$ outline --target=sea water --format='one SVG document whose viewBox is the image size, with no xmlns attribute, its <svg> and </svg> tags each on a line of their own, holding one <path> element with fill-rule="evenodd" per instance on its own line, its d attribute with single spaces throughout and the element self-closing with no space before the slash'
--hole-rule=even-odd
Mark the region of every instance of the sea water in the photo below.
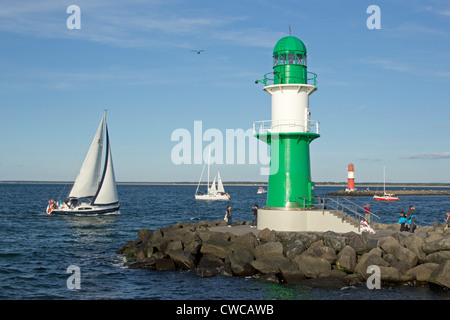
<svg viewBox="0 0 450 320">
<path fill-rule="evenodd" d="M 135 270 L 124 267 L 124 257 L 115 252 L 127 242 L 137 239 L 137 230 L 145 228 L 153 230 L 180 222 L 190 222 L 218 220 L 223 218 L 227 204 L 232 206 L 233 220 L 252 221 L 252 205 L 264 206 L 266 195 L 257 194 L 258 186 L 226 186 L 226 190 L 231 194 L 231 201 L 194 201 L 195 185 L 118 185 L 118 191 L 121 204 L 120 214 L 96 216 L 68 216 L 46 215 L 47 200 L 63 198 L 72 185 L 46 184 L 0 184 L 0 299 L 28 300 L 43 299 L 87 299 L 94 300 L 103 299 L 228 300 L 254 300 L 267 299 L 298 300 L 379 299 L 387 300 L 400 299 L 449 299 L 449 293 L 425 287 L 395 286 L 383 287 L 379 290 L 369 290 L 364 284 L 343 288 L 310 285 L 306 286 L 273 283 L 253 278 L 215 276 L 211 278 L 200 278 L 195 271 L 162 271 L 139 269 Z M 418 225 L 430 225 L 437 221 L 442 224 L 446 211 L 450 210 L 450 196 L 403 196 L 400 201 L 393 203 L 379 203 L 368 197 L 356 197 L 351 200 L 360 205 L 370 202 L 372 212 L 380 216 L 379 223 L 393 223 L 397 221 L 401 209 L 407 210 L 410 204 L 415 205 Z M 81 289 L 72 289 L 67 280 L 73 276 L 70 266 L 79 266 L 78 278 Z M 318 186 L 315 194 L 321 196 L 342 188 Z"/>
</svg>

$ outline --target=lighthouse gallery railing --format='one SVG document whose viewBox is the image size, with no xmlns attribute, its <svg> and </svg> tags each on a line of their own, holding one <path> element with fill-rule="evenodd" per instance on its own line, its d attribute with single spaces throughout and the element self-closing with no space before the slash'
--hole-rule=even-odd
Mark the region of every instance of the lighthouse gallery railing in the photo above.
<svg viewBox="0 0 450 320">
<path fill-rule="evenodd" d="M 269 75 L 272 75 L 276 73 L 277 72 L 270 72 L 265 74 L 263 79 L 258 79 L 254 82 L 257 84 L 257 83 L 261 83 L 265 85 L 264 86 L 270 85 L 269 82 L 274 82 L 274 78 L 269 78 Z M 307 84 L 313 84 L 311 85 L 317 86 L 317 74 L 316 74 L 312 72 L 307 72 L 307 76 L 308 76 L 307 80 Z"/>
<path fill-rule="evenodd" d="M 267 120 L 263 121 L 257 121 L 253 123 L 253 135 L 259 134 L 278 133 L 294 133 L 294 132 L 319 134 L 319 122 L 311 120 L 304 121 L 292 120 Z"/>
</svg>

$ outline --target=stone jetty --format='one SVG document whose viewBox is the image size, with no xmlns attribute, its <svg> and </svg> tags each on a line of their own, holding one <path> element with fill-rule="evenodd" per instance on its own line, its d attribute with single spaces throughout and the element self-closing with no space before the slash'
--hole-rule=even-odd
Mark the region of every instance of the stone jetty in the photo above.
<svg viewBox="0 0 450 320">
<path fill-rule="evenodd" d="M 418 226 L 414 233 L 400 232 L 398 224 L 387 225 L 373 222 L 372 227 L 376 230 L 376 234 L 348 232 L 339 234 L 332 231 L 322 232 L 278 232 L 267 229 L 261 230 L 250 227 L 249 222 L 237 222 L 231 227 L 227 227 L 224 221 L 211 221 L 213 222 L 180 223 L 155 230 L 142 229 L 137 232 L 137 239 L 127 243 L 116 252 L 125 256 L 127 267 L 161 270 L 195 270 L 200 277 L 211 277 L 216 275 L 245 277 L 249 276 L 279 283 L 310 284 L 319 281 L 327 281 L 339 288 L 365 282 L 372 274 L 367 272 L 368 266 L 375 265 L 379 267 L 381 283 L 393 283 L 415 285 L 436 285 L 446 290 L 450 288 L 450 230 L 444 231 L 444 225 L 435 222 L 433 226 Z"/>
<path fill-rule="evenodd" d="M 393 194 L 398 196 L 421 195 L 425 196 L 428 195 L 450 195 L 450 189 L 445 190 L 386 190 L 386 193 Z M 352 191 L 340 190 L 332 192 L 327 195 L 334 196 L 366 196 L 383 195 L 383 191 L 377 190 L 370 190 L 364 189 L 366 190 L 356 190 Z"/>
</svg>

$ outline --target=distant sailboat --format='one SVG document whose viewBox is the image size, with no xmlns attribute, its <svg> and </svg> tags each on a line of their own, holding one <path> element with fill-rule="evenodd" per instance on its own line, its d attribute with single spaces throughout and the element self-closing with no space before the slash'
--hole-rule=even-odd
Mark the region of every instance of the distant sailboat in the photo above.
<svg viewBox="0 0 450 320">
<path fill-rule="evenodd" d="M 208 164 L 208 171 L 207 190 L 207 194 L 202 194 L 199 190 L 200 185 L 206 164 L 204 165 L 200 179 L 197 188 L 195 195 L 195 200 L 230 200 L 230 195 L 225 192 L 219 170 L 216 176 L 210 186 L 209 184 L 210 174 L 210 151 L 209 149 L 208 161 L 207 166 Z M 216 185 L 216 177 L 217 179 L 217 188 Z"/>
<path fill-rule="evenodd" d="M 106 213 L 117 212 L 120 208 L 110 147 L 108 128 L 106 122 L 106 110 L 105 110 L 101 121 L 82 166 L 67 199 L 63 201 L 54 202 L 53 199 L 49 202 L 47 209 L 47 214 L 102 214 Z M 106 135 L 106 143 L 104 165 L 101 179 L 99 180 L 100 174 L 103 144 L 105 133 Z"/>
<path fill-rule="evenodd" d="M 383 195 L 381 196 L 375 195 L 373 196 L 374 200 L 379 201 L 399 201 L 399 198 L 393 194 L 387 193 L 386 194 L 385 185 L 386 176 L 385 173 L 385 166 L 384 169 L 384 178 Z"/>
</svg>

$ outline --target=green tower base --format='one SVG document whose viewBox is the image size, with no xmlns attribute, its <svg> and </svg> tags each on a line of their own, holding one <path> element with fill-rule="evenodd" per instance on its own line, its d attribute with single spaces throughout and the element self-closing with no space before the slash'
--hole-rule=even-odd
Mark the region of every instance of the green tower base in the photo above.
<svg viewBox="0 0 450 320">
<path fill-rule="evenodd" d="M 310 208 L 315 206 L 314 191 L 315 186 L 311 180 L 310 167 L 310 159 L 309 144 L 321 135 L 314 133 L 273 133 L 255 134 L 257 138 L 267 143 L 271 146 L 271 157 L 267 197 L 266 208 Z"/>
</svg>

